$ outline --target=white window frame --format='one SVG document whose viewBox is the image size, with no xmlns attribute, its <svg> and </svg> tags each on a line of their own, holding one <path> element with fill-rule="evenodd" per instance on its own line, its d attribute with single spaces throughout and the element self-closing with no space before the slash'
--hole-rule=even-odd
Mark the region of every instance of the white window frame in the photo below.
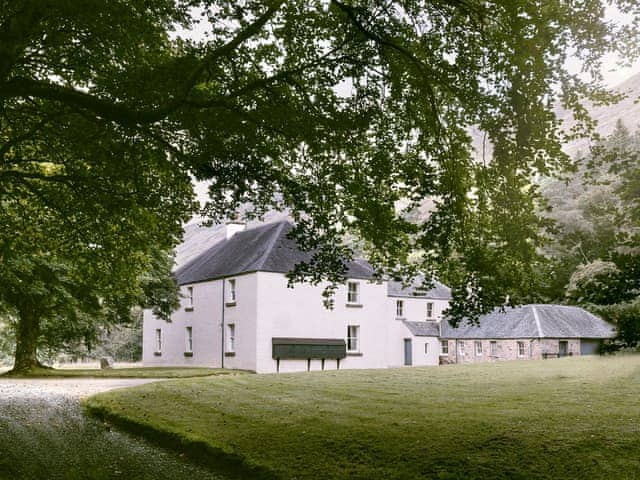
<svg viewBox="0 0 640 480">
<path fill-rule="evenodd" d="M 352 353 L 356 353 L 360 352 L 360 325 L 347 325 L 347 337 L 346 342 L 347 352 Z"/>
<path fill-rule="evenodd" d="M 228 286 L 228 302 L 231 303 L 236 303 L 237 299 L 237 284 L 236 279 L 229 279 L 227 280 Z"/>
<path fill-rule="evenodd" d="M 404 301 L 402 300 L 396 300 L 396 318 L 403 318 L 404 316 Z"/>
<path fill-rule="evenodd" d="M 186 308 L 189 309 L 193 309 L 194 305 L 194 300 L 193 293 L 194 289 L 193 286 L 188 286 L 187 289 L 187 296 L 186 294 L 187 303 Z"/>
<path fill-rule="evenodd" d="M 433 314 L 434 310 L 434 303 L 432 302 L 427 302 L 426 307 L 426 315 L 427 319 L 432 319 L 434 318 Z"/>
<path fill-rule="evenodd" d="M 483 346 L 481 341 L 476 340 L 475 342 L 474 340 L 474 351 L 476 356 L 482 356 L 483 354 Z"/>
<path fill-rule="evenodd" d="M 441 340 L 440 343 L 441 355 L 444 356 L 448 356 L 448 346 L 449 348 L 448 341 L 446 340 Z"/>
<path fill-rule="evenodd" d="M 191 326 L 187 326 L 186 328 L 185 326 L 185 352 L 188 353 L 193 353 L 193 330 Z"/>
<path fill-rule="evenodd" d="M 526 352 L 525 343 L 524 341 L 517 341 L 517 356 L 520 358 L 522 358 L 526 356 Z"/>
<path fill-rule="evenodd" d="M 424 354 L 427 355 L 429 354 L 429 343 L 427 342 L 425 342 L 424 347 Z"/>
<path fill-rule="evenodd" d="M 162 330 L 161 328 L 157 328 L 156 330 L 155 328 L 155 352 L 157 353 L 161 353 L 163 344 L 162 346 L 163 341 L 162 334 Z"/>
<path fill-rule="evenodd" d="M 465 342 L 463 341 L 459 341 L 458 344 L 458 354 L 462 357 L 466 356 L 465 355 Z"/>
<path fill-rule="evenodd" d="M 227 324 L 226 333 L 226 352 L 235 352 L 236 346 L 236 337 L 235 324 L 231 323 Z"/>
<path fill-rule="evenodd" d="M 360 287 L 359 282 L 348 281 L 347 284 L 347 303 L 352 304 L 358 304 L 360 299 Z"/>
<path fill-rule="evenodd" d="M 497 341 L 490 341 L 490 355 L 495 357 L 496 356 L 498 355 L 497 350 L 498 350 L 497 345 Z"/>
</svg>

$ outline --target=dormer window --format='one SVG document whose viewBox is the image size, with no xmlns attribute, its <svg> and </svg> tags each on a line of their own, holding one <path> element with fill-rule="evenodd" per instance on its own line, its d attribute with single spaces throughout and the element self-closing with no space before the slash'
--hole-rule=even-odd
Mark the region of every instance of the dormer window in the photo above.
<svg viewBox="0 0 640 480">
<path fill-rule="evenodd" d="M 347 287 L 348 285 L 347 298 L 347 303 L 354 304 L 358 304 L 360 299 L 359 294 L 359 283 L 357 282 L 348 282 Z"/>
<path fill-rule="evenodd" d="M 433 304 L 432 302 L 428 302 L 426 305 L 426 315 L 427 319 L 433 319 Z"/>
</svg>

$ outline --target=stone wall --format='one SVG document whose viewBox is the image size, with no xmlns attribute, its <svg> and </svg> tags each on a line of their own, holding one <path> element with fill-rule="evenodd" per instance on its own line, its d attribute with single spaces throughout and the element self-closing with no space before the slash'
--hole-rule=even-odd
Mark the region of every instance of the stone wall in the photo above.
<svg viewBox="0 0 640 480">
<path fill-rule="evenodd" d="M 483 339 L 448 340 L 448 355 L 442 356 L 440 363 L 444 364 L 451 363 L 471 363 L 490 362 L 511 360 L 542 359 L 544 354 L 550 357 L 558 356 L 559 349 L 559 342 L 564 339 L 540 339 L 522 338 L 520 339 L 499 339 L 495 340 Z M 568 351 L 571 356 L 580 355 L 580 339 L 566 339 L 568 343 Z M 480 342 L 481 348 L 479 352 L 476 348 L 476 342 Z M 523 343 L 524 353 L 519 348 L 519 341 Z M 491 347 L 491 342 L 495 342 L 494 352 Z"/>
</svg>

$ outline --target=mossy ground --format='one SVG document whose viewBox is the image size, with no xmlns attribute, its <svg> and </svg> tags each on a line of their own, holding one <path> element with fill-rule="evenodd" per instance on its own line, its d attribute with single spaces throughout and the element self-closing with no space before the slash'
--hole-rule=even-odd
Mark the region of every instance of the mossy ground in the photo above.
<svg viewBox="0 0 640 480">
<path fill-rule="evenodd" d="M 640 355 L 612 357 L 591 357 L 439 367 L 269 375 L 239 375 L 176 380 L 109 392 L 86 400 L 87 409 L 125 425 L 138 425 L 147 435 L 180 439 L 185 449 L 208 446 L 212 452 L 225 453 L 247 466 L 287 479 L 415 479 L 420 478 L 463 479 L 640 478 Z"/>
</svg>

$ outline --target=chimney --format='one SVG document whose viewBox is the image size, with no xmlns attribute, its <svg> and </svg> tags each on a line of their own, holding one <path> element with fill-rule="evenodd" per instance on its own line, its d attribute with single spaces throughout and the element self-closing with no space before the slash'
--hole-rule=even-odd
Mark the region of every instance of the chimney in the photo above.
<svg viewBox="0 0 640 480">
<path fill-rule="evenodd" d="M 227 222 L 226 223 L 226 239 L 229 239 L 238 232 L 244 231 L 246 227 L 246 223 L 236 220 L 232 220 Z"/>
</svg>

